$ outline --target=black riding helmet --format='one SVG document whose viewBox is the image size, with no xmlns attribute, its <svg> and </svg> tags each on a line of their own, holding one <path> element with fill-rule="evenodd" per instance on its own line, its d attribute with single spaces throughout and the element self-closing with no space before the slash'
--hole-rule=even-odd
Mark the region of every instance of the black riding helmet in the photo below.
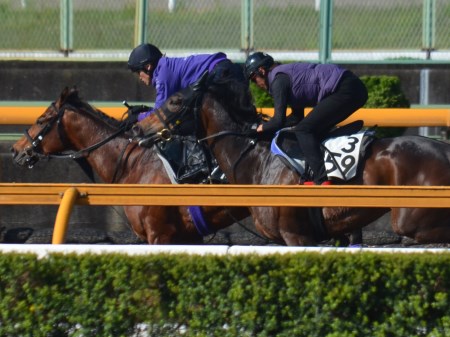
<svg viewBox="0 0 450 337">
<path fill-rule="evenodd" d="M 144 70 L 145 65 L 151 64 L 156 65 L 159 60 L 162 56 L 161 52 L 156 46 L 146 43 L 148 44 L 142 44 L 133 49 L 129 57 L 128 63 L 128 67 L 132 72 L 136 72 Z"/>
<path fill-rule="evenodd" d="M 274 64 L 274 59 L 269 55 L 265 53 L 261 52 L 255 52 L 248 57 L 245 63 L 245 72 L 247 79 L 251 79 L 251 78 L 258 70 L 261 67 L 268 69 L 270 67 Z"/>
</svg>

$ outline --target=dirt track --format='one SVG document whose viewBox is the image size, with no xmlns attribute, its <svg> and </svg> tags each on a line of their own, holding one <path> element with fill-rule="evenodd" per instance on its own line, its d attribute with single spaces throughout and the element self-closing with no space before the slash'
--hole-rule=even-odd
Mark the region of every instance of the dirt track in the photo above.
<svg viewBox="0 0 450 337">
<path fill-rule="evenodd" d="M 236 224 L 214 234 L 204 238 L 205 245 L 247 245 L 260 246 L 277 245 L 273 243 L 257 234 L 250 220 L 246 220 L 240 224 Z M 71 244 L 144 244 L 146 243 L 137 238 L 132 231 L 104 231 L 96 229 L 81 229 L 73 228 L 68 230 L 66 237 L 66 243 Z M 418 244 L 409 238 L 401 237 L 389 231 L 381 230 L 372 228 L 363 231 L 363 243 L 362 247 L 369 247 L 392 248 L 396 247 L 411 248 L 450 248 L 450 244 Z M 47 229 L 35 229 L 24 227 L 18 228 L 0 228 L 0 243 L 46 244 L 50 244 L 52 239 L 53 230 L 51 228 Z M 331 240 L 326 242 L 323 242 L 319 245 L 327 247 L 338 245 L 335 241 Z"/>
</svg>

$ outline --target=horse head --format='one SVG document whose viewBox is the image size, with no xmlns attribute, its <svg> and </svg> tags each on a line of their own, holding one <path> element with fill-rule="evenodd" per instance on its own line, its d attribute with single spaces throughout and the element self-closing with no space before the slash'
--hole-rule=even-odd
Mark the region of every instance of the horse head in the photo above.
<svg viewBox="0 0 450 337">
<path fill-rule="evenodd" d="M 161 140 L 166 141 L 170 140 L 173 134 L 180 135 L 192 135 L 196 133 L 195 116 L 195 111 L 201 103 L 202 92 L 195 87 L 190 86 L 170 96 L 161 107 L 157 108 L 148 116 L 133 126 L 132 131 L 132 137 L 143 137 L 147 140 L 156 141 Z"/>
<path fill-rule="evenodd" d="M 148 116 L 139 122 L 133 125 L 131 129 L 131 137 L 139 139 L 144 138 L 145 144 L 152 144 L 158 141 L 171 141 L 173 131 L 182 123 L 180 117 L 183 111 L 186 111 L 190 108 L 184 104 L 186 100 L 183 92 L 178 92 L 171 96 L 160 108 L 156 109 Z"/>
<path fill-rule="evenodd" d="M 47 157 L 49 153 L 61 151 L 63 146 L 62 142 L 59 138 L 56 129 L 57 122 L 61 117 L 61 107 L 72 100 L 79 100 L 78 95 L 78 91 L 74 88 L 70 89 L 65 87 L 57 100 L 49 105 L 42 115 L 39 116 L 35 123 L 30 128 L 25 130 L 24 135 L 19 141 L 14 144 L 11 150 L 13 154 L 14 162 L 22 166 L 27 166 L 31 168 L 42 158 Z"/>
<path fill-rule="evenodd" d="M 72 125 L 78 130 L 87 122 L 80 120 L 77 127 L 77 118 L 66 118 L 68 111 L 72 112 L 77 116 L 81 116 L 80 112 L 90 116 L 94 119 L 109 119 L 113 131 L 120 123 L 100 112 L 81 100 L 75 87 L 71 89 L 65 87 L 56 101 L 52 102 L 43 113 L 29 129 L 25 130 L 23 137 L 12 146 L 13 159 L 16 164 L 32 168 L 40 159 L 47 158 L 52 155 L 60 153 L 67 150 L 75 150 L 73 144 L 70 140 L 70 135 L 67 126 Z"/>
</svg>

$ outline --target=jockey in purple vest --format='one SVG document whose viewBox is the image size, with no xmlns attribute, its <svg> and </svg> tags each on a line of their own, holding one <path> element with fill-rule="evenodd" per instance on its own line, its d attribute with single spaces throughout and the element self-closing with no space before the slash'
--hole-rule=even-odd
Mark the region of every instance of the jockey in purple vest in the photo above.
<svg viewBox="0 0 450 337">
<path fill-rule="evenodd" d="M 194 83 L 207 71 L 216 79 L 225 76 L 232 76 L 243 82 L 245 78 L 242 67 L 231 62 L 224 53 L 204 54 L 193 55 L 186 57 L 165 57 L 158 48 L 151 44 L 142 44 L 133 49 L 129 57 L 128 68 L 133 72 L 138 73 L 140 79 L 144 84 L 153 86 L 156 91 L 156 96 L 154 108 L 148 111 L 142 111 L 138 117 L 139 121 L 151 114 L 153 110 L 158 108 L 166 101 L 168 97 Z"/>
<path fill-rule="evenodd" d="M 321 143 L 328 132 L 366 103 L 368 97 L 367 90 L 361 80 L 350 71 L 331 64 L 299 63 L 284 64 L 276 63 L 270 55 L 260 52 L 256 52 L 249 56 L 245 63 L 245 71 L 247 78 L 256 83 L 258 87 L 269 92 L 274 101 L 274 115 L 272 119 L 256 127 L 258 132 L 273 132 L 285 127 L 294 126 L 295 135 L 305 157 L 306 162 L 310 165 L 314 177 L 313 181 L 306 181 L 305 185 L 330 185 L 331 181 L 327 177 L 325 165 L 321 149 Z M 313 107 L 312 111 L 305 117 L 304 113 L 304 107 Z M 292 108 L 292 113 L 287 117 L 287 106 Z"/>
</svg>

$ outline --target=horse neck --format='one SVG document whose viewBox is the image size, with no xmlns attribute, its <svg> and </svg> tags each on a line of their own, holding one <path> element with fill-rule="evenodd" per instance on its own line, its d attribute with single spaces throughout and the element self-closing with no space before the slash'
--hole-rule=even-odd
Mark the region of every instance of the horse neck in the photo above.
<svg viewBox="0 0 450 337">
<path fill-rule="evenodd" d="M 254 140 L 246 137 L 231 135 L 232 134 L 215 138 L 211 138 L 208 143 L 221 169 L 225 174 L 231 183 L 238 184 L 263 184 L 276 183 L 277 179 L 276 175 L 282 170 L 286 169 L 279 159 L 272 155 L 268 143 L 261 141 L 253 145 Z M 238 131 L 233 122 L 226 111 L 222 111 L 214 108 L 203 109 L 203 125 L 205 128 L 206 136 L 212 136 L 222 131 Z M 276 171 L 268 174 L 263 174 L 263 172 L 273 171 L 276 166 Z M 214 107 L 214 104 L 210 104 L 209 107 Z M 232 126 L 228 130 L 227 125 Z"/>
<path fill-rule="evenodd" d="M 105 123 L 94 118 L 89 118 L 89 116 L 71 111 L 67 111 L 63 118 L 62 123 L 68 142 L 66 150 L 81 151 L 86 149 L 104 140 L 117 131 Z M 108 183 L 112 181 L 116 171 L 121 155 L 128 143 L 128 140 L 119 136 L 102 145 L 98 148 L 88 153 L 86 158 L 92 168 L 103 181 Z"/>
</svg>

